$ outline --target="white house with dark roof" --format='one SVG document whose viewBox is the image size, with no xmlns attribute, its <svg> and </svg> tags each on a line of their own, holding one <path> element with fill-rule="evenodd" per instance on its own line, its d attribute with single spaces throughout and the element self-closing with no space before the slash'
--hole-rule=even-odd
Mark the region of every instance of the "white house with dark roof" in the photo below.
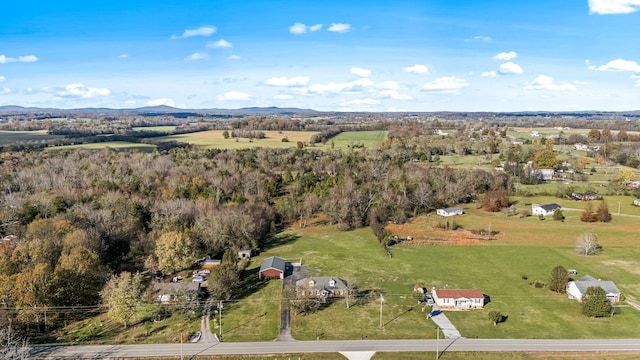
<svg viewBox="0 0 640 360">
<path fill-rule="evenodd" d="M 454 207 L 450 207 L 448 208 L 437 209 L 436 211 L 437 215 L 448 217 L 452 216 L 461 215 L 463 214 L 463 210 L 462 208 Z"/>
<path fill-rule="evenodd" d="M 556 209 L 561 209 L 561 206 L 557 204 L 553 203 L 551 204 L 542 205 L 538 204 L 532 204 L 532 215 L 537 216 L 535 215 L 552 216 Z"/>
<path fill-rule="evenodd" d="M 599 279 L 596 279 L 589 275 L 586 275 L 576 280 L 570 281 L 567 286 L 567 294 L 570 299 L 574 299 L 580 302 L 582 301 L 582 297 L 586 292 L 589 287 L 600 287 L 605 291 L 607 298 L 611 303 L 615 303 L 619 302 L 621 293 L 613 281 L 603 281 Z"/>
</svg>

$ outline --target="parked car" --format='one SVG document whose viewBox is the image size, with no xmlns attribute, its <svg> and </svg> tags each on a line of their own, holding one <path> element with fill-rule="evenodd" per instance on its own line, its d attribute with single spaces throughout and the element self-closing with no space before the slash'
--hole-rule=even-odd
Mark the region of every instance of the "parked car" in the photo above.
<svg viewBox="0 0 640 360">
<path fill-rule="evenodd" d="M 204 274 L 195 274 L 194 276 L 193 274 L 192 282 L 204 282 L 206 279 L 206 275 Z"/>
<path fill-rule="evenodd" d="M 432 296 L 427 294 L 424 297 L 424 301 L 428 304 L 434 304 L 434 301 Z"/>
<path fill-rule="evenodd" d="M 200 341 L 202 334 L 201 332 L 197 332 L 193 334 L 192 334 L 189 339 L 189 342 L 194 343 Z"/>
</svg>

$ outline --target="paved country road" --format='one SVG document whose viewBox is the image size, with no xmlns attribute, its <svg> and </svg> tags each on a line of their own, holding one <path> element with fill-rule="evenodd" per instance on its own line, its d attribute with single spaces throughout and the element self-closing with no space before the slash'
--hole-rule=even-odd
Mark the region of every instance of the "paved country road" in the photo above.
<svg viewBox="0 0 640 360">
<path fill-rule="evenodd" d="M 182 344 L 116 345 L 90 346 L 66 346 L 34 347 L 31 357 L 38 359 L 100 359 L 138 357 L 177 356 L 183 355 L 188 358 L 194 355 L 219 355 L 305 353 L 320 352 L 352 352 L 356 351 L 397 352 L 403 351 L 416 352 L 435 352 L 437 345 L 439 350 L 447 352 L 454 351 L 640 351 L 640 339 L 545 340 L 493 339 L 472 339 L 460 338 L 441 340 L 437 344 L 436 340 L 336 340 L 314 341 L 266 342 L 227 343 L 208 344 L 192 343 Z"/>
</svg>

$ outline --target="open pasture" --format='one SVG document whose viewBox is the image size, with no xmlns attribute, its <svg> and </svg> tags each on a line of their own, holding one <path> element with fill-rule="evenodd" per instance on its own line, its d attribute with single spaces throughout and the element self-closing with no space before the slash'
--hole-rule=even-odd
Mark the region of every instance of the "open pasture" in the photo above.
<svg viewBox="0 0 640 360">
<path fill-rule="evenodd" d="M 60 135 L 49 135 L 46 130 L 39 130 L 35 131 L 0 131 L 0 146 L 12 145 L 14 144 L 36 142 L 55 139 L 64 138 L 64 136 Z"/>
<path fill-rule="evenodd" d="M 173 132 L 176 128 L 176 126 L 145 126 L 141 127 L 133 127 L 132 130 L 135 131 L 144 131 L 163 132 L 168 133 Z"/>
<path fill-rule="evenodd" d="M 60 146 L 50 147 L 46 149 L 49 151 L 63 150 L 74 149 L 102 149 L 109 148 L 117 150 L 137 150 L 145 152 L 151 152 L 155 149 L 155 145 L 147 144 L 136 143 L 121 141 L 112 141 L 108 142 L 102 142 L 82 144 Z"/>
<path fill-rule="evenodd" d="M 546 289 L 535 288 L 529 284 L 535 280 L 546 282 L 553 267 L 557 265 L 578 269 L 580 274 L 590 274 L 599 278 L 614 280 L 627 297 L 640 299 L 640 287 L 637 282 L 640 265 L 640 247 L 631 245 L 634 240 L 630 238 L 619 244 L 616 239 L 603 240 L 604 251 L 600 255 L 589 257 L 577 255 L 573 248 L 575 236 L 559 232 L 557 228 L 545 229 L 553 221 L 525 218 L 522 223 L 500 224 L 494 221 L 493 229 L 505 232 L 504 237 L 514 237 L 508 241 L 502 241 L 503 237 L 488 242 L 489 246 L 431 246 L 402 244 L 391 247 L 392 257 L 387 256 L 368 228 L 342 232 L 329 225 L 313 225 L 303 229 L 292 228 L 281 234 L 276 247 L 269 249 L 251 262 L 258 267 L 262 258 L 273 255 L 290 260 L 302 259 L 303 264 L 318 271 L 316 276 L 336 276 L 357 283 L 360 290 L 376 291 L 360 304 L 347 309 L 345 301 L 340 299 L 314 314 L 292 316 L 292 336 L 299 340 L 329 339 L 435 338 L 434 326 L 412 296 L 413 284 L 418 283 L 427 288 L 479 288 L 492 300 L 484 310 L 461 312 L 447 312 L 448 316 L 466 337 L 503 338 L 619 338 L 633 336 L 640 313 L 630 308 L 622 308 L 622 314 L 603 319 L 590 319 L 580 315 L 580 305 L 563 295 L 555 294 Z M 494 327 L 486 315 L 492 308 L 509 315 L 506 322 Z M 520 242 L 517 237 L 527 233 L 519 228 L 527 222 L 531 222 L 527 242 Z M 383 329 L 379 329 L 380 291 L 383 295 Z M 460 216 L 460 223 L 466 218 L 480 214 Z M 543 235 L 537 244 L 535 233 Z"/>
<path fill-rule="evenodd" d="M 210 130 L 199 132 L 173 135 L 155 138 L 154 142 L 169 141 L 177 141 L 210 148 L 229 149 L 239 149 L 260 147 L 281 148 L 287 148 L 296 147 L 298 141 L 305 143 L 309 141 L 310 137 L 317 132 L 291 131 L 262 131 L 267 135 L 265 139 L 230 138 L 225 139 L 223 135 L 223 130 Z M 287 138 L 289 142 L 283 142 L 282 138 Z"/>
</svg>

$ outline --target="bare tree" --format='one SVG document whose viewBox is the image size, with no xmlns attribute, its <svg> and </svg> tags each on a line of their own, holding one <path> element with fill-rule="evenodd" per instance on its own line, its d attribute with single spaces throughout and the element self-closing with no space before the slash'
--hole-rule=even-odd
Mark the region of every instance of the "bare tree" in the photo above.
<svg viewBox="0 0 640 360">
<path fill-rule="evenodd" d="M 576 250 L 579 254 L 584 255 L 594 255 L 599 253 L 603 248 L 598 244 L 598 240 L 596 235 L 590 232 L 585 232 L 578 236 L 577 241 Z"/>
<path fill-rule="evenodd" d="M 30 348 L 26 340 L 22 338 L 13 330 L 10 322 L 4 327 L 0 328 L 0 358 L 7 360 L 25 360 L 29 358 Z"/>
</svg>

